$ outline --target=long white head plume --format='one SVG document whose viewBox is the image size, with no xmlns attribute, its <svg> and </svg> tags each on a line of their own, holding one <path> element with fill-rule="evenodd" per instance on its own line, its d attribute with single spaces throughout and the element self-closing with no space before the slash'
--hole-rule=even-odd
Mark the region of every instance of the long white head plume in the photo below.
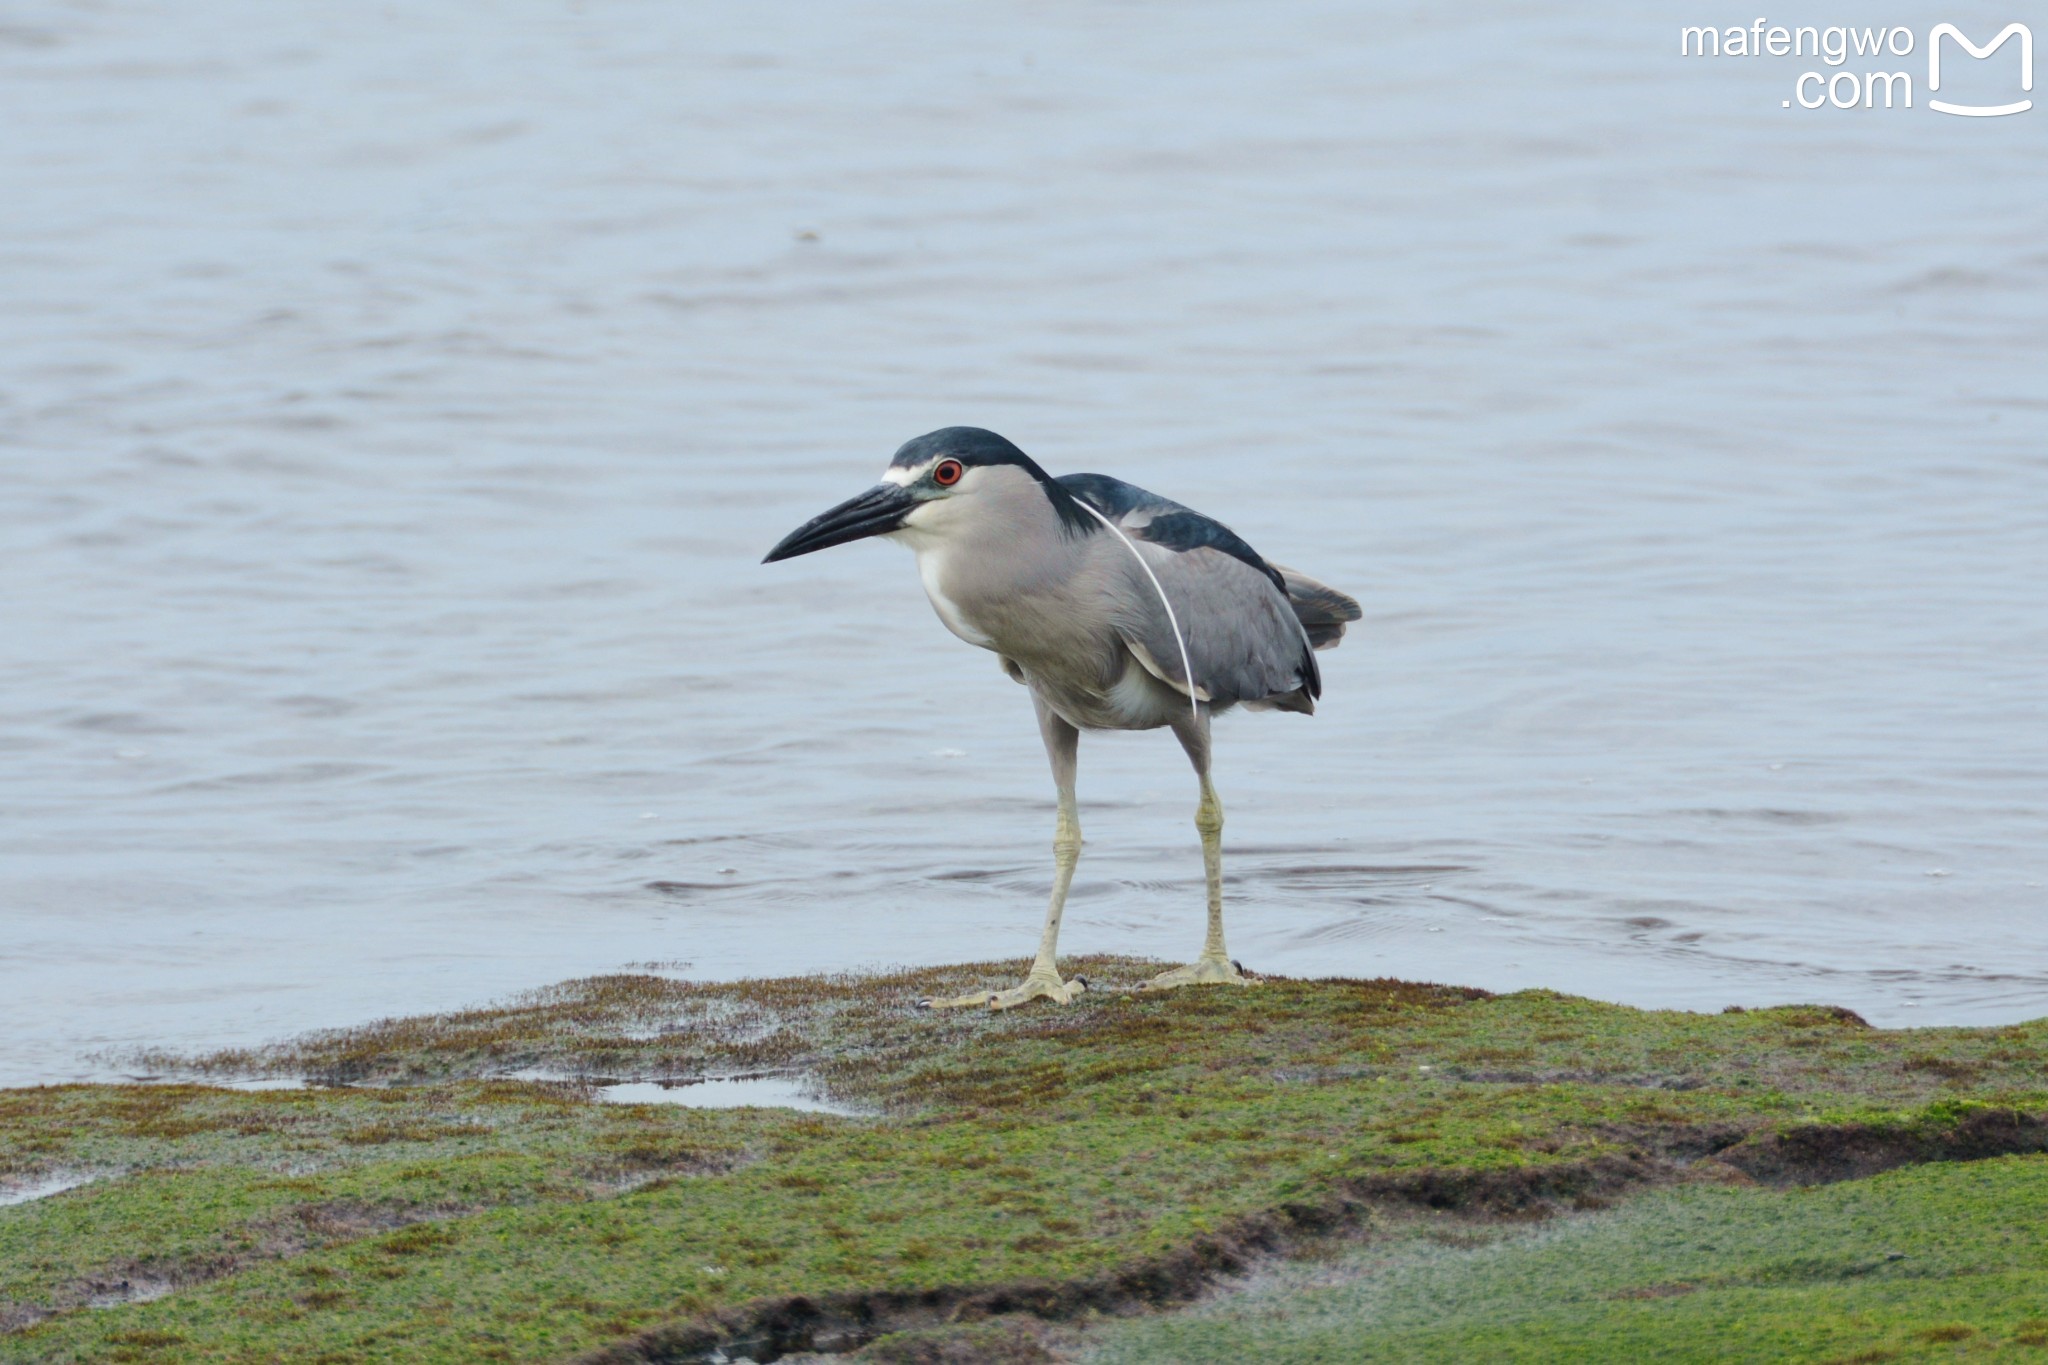
<svg viewBox="0 0 2048 1365">
<path fill-rule="evenodd" d="M 1156 574 L 1131 540 L 1113 521 L 1083 499 L 1078 497 L 1073 500 L 1091 514 L 1121 540 L 1137 561 L 1156 592 L 1169 620 L 1181 656 L 1194 721 L 1199 728 L 1201 716 L 1190 656 L 1173 608 Z"/>
</svg>

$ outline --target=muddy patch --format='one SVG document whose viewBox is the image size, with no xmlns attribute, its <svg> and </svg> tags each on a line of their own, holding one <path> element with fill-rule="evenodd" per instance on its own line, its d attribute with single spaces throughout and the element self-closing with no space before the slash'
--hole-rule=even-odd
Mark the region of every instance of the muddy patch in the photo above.
<svg viewBox="0 0 2048 1365">
<path fill-rule="evenodd" d="M 48 1300 L 32 1303 L 0 1301 L 0 1333 L 14 1333 L 59 1314 L 82 1308 L 101 1309 L 152 1301 L 192 1284 L 204 1283 L 235 1271 L 243 1258 L 223 1256 L 175 1263 L 159 1263 L 131 1260 L 114 1263 L 63 1284 Z"/>
<path fill-rule="evenodd" d="M 1908 1165 L 1940 1161 L 1967 1161 L 2048 1151 L 2048 1116 L 2008 1109 L 1982 1108 L 1961 1113 L 1952 1124 L 1890 1127 L 1863 1124 L 1815 1125 L 1756 1135 L 1715 1154 L 1715 1159 L 1764 1184 L 1807 1185 L 1867 1177 Z"/>
<path fill-rule="evenodd" d="M 342 1200 L 308 1204 L 250 1225 L 247 1250 L 168 1261 L 130 1259 L 114 1262 L 64 1283 L 40 1303 L 0 1302 L 0 1333 L 16 1332 L 62 1313 L 143 1303 L 233 1274 L 247 1267 L 351 1242 L 370 1235 L 426 1225 L 476 1211 L 468 1206 L 426 1207 Z"/>
<path fill-rule="evenodd" d="M 0 1207 L 10 1207 L 38 1201 L 91 1183 L 104 1177 L 103 1173 L 80 1171 L 55 1171 L 36 1176 L 8 1178 L 0 1181 Z"/>
</svg>

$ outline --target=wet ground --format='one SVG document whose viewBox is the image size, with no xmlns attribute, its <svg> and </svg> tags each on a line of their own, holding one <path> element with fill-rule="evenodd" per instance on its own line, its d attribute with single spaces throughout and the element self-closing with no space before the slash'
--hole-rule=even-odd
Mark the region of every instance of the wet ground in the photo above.
<svg viewBox="0 0 2048 1365">
<path fill-rule="evenodd" d="M 2048 1014 L 2048 634 L 2036 569 L 2048 544 L 2041 111 L 2004 119 L 1779 107 L 1798 64 L 1677 58 L 1673 26 L 1618 6 L 1497 5 L 1399 16 L 1306 2 L 1250 11 L 898 5 L 863 12 L 637 5 L 360 14 L 213 0 L 194 7 L 17 5 L 0 42 L 0 557 L 7 589 L 0 657 L 0 1083 L 118 1074 L 103 1049 L 230 1046 L 637 964 L 710 978 L 1028 953 L 1049 869 L 1050 789 L 1024 694 L 933 620 L 905 555 L 873 544 L 763 569 L 758 556 L 797 521 L 869 483 L 901 439 L 955 421 L 998 428 L 1057 471 L 1105 470 L 1226 518 L 1257 547 L 1359 595 L 1367 618 L 1325 665 L 1320 715 L 1239 717 L 1219 727 L 1234 951 L 1253 968 L 1549 987 L 1658 1006 L 1833 1000 L 1881 1022 L 1995 1022 Z M 1072 950 L 1187 955 L 1201 928 L 1193 786 L 1170 740 L 1117 735 L 1083 744 L 1084 855 L 1065 934 Z"/>
<path fill-rule="evenodd" d="M 258 1052 L 183 1059 L 183 1073 L 348 1076 L 356 1083 L 250 1092 L 189 1083 L 0 1089 L 0 1173 L 101 1178 L 0 1212 L 0 1359 L 94 1362 L 128 1354 L 266 1360 L 289 1354 L 397 1362 L 744 1357 L 855 1347 L 883 1332 L 919 1333 L 864 1360 L 1044 1360 L 1002 1344 L 1079 1323 L 1111 1359 L 1349 1359 L 1363 1339 L 1389 1359 L 1501 1359 L 1540 1339 L 1544 1358 L 1630 1361 L 1672 1355 L 1672 1342 L 1743 1343 L 1749 1359 L 1934 1358 L 1926 1343 L 2039 1347 L 2044 1266 L 2033 1228 L 2048 1182 L 2048 1021 L 1986 1029 L 1876 1030 L 1847 1011 L 1810 1006 L 1716 1014 L 1637 1010 L 1538 991 L 1506 996 L 1393 981 L 1289 982 L 1144 995 L 1105 987 L 1058 1011 L 944 1012 L 909 1021 L 906 1001 L 1003 980 L 995 963 L 887 975 L 687 984 L 629 975 L 561 983 L 502 1008 L 387 1021 Z M 591 1084 L 506 1078 L 514 1067 L 556 1076 L 794 1078 L 865 1115 L 604 1101 Z M 1267 1280 L 1181 1316 L 1124 1317 L 1199 1299 L 1247 1270 Z M 1132 985 L 1144 962 L 1093 957 L 1076 963 L 1095 980 Z M 1278 1266 L 1276 1255 L 1331 1256 L 1319 1266 Z"/>
</svg>

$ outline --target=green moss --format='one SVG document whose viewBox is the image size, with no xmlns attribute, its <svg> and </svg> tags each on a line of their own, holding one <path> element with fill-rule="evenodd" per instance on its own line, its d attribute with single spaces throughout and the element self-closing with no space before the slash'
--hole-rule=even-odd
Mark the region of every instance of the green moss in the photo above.
<svg viewBox="0 0 2048 1365">
<path fill-rule="evenodd" d="M 1815 1123 L 1942 1156 L 2000 1115 L 2048 1109 L 2048 1027 L 1890 1032 L 1811 1005 L 1710 1016 L 1638 1011 L 1536 991 L 1507 996 L 1394 981 L 1289 982 L 1143 998 L 1097 989 L 1071 1007 L 924 1015 L 913 1001 L 1002 981 L 1016 969 L 985 965 L 918 973 L 696 985 L 631 975 L 568 983 L 494 1008 L 380 1023 L 261 1051 L 153 1062 L 184 1074 L 278 1073 L 354 1080 L 350 1088 L 250 1093 L 190 1085 L 0 1091 L 0 1172 L 87 1170 L 107 1179 L 0 1214 L 0 1322 L 0 1360 L 557 1360 L 648 1329 L 786 1294 L 959 1293 L 976 1286 L 1109 1284 L 1135 1264 L 1182 1265 L 1157 1294 L 1190 1288 L 1244 1231 L 1392 1202 L 1501 1213 L 1598 1204 L 1629 1183 L 1669 1176 L 1711 1151 L 1713 1172 L 1829 1159 Z M 623 1077 L 726 1074 L 791 1067 L 877 1118 L 597 1104 L 581 1085 L 490 1080 L 512 1068 Z M 1106 959 L 1081 965 L 1100 984 L 1147 974 L 1155 964 Z M 89 1310 L 140 1292 L 161 1298 Z"/>
<path fill-rule="evenodd" d="M 1958 1348 L 2015 1359 L 2048 1354 L 2048 1241 L 2041 1238 L 2041 1211 L 2048 1206 L 2048 1157 L 2026 1156 L 1971 1163 L 1915 1166 L 1865 1180 L 1791 1190 L 1694 1186 L 1644 1195 L 1614 1214 L 1557 1221 L 1537 1231 L 1503 1230 L 1476 1246 L 1444 1243 L 1428 1223 L 1407 1226 L 1333 1264 L 1290 1268 L 1195 1312 L 1101 1327 L 1084 1358 L 1102 1365 L 1139 1361 L 1299 1363 L 1349 1361 L 1494 1360 L 1900 1361 L 1954 1358 Z"/>
</svg>

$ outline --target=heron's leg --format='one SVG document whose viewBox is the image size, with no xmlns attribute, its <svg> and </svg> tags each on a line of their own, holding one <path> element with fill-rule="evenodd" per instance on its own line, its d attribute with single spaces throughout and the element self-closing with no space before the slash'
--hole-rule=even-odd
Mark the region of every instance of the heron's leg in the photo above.
<svg viewBox="0 0 2048 1365">
<path fill-rule="evenodd" d="M 1041 730 L 1049 756 L 1058 793 L 1054 846 L 1055 874 L 1038 953 L 1023 983 L 1009 990 L 980 992 L 958 997 L 921 1001 L 923 1008 L 954 1008 L 972 1006 L 1006 1009 L 1043 997 L 1066 1004 L 1087 988 L 1081 977 L 1063 982 L 1056 967 L 1057 941 L 1065 904 L 1082 843 L 1075 796 L 1078 741 L 1078 730 L 1051 710 L 1034 694 Z"/>
<path fill-rule="evenodd" d="M 1206 712 L 1198 728 L 1191 719 L 1174 727 L 1197 771 L 1202 796 L 1194 819 L 1203 845 L 1207 906 L 1207 930 L 1203 951 L 1193 964 L 1170 970 L 1145 983 L 1143 989 L 1158 990 L 1190 984 L 1250 984 L 1229 957 L 1225 945 L 1222 918 L 1221 834 L 1224 822 L 1222 806 L 1209 777 L 1209 730 Z"/>
</svg>

